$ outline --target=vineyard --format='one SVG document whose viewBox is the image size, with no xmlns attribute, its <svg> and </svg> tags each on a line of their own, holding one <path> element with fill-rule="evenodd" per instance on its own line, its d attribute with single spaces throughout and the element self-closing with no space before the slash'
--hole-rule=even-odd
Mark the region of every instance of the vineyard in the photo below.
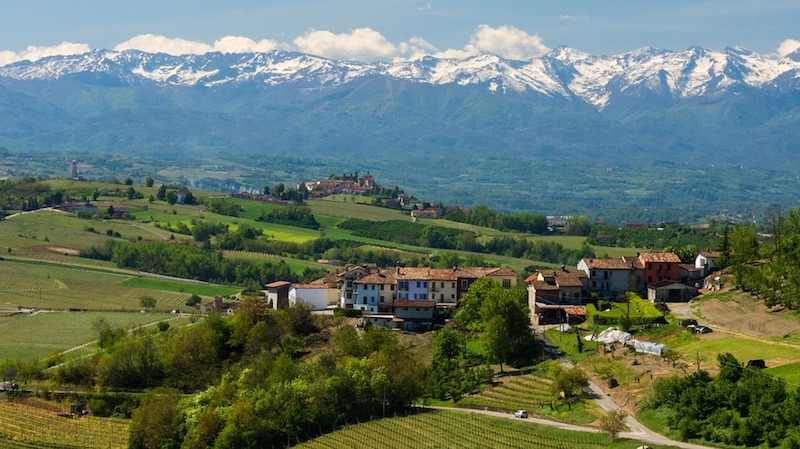
<svg viewBox="0 0 800 449">
<path fill-rule="evenodd" d="M 407 416 L 374 420 L 363 424 L 347 426 L 339 430 L 308 441 L 295 447 L 306 449 L 371 448 L 502 448 L 585 449 L 615 447 L 638 447 L 639 443 L 628 441 L 619 441 L 612 446 L 612 439 L 605 434 L 561 430 L 528 422 L 495 417 L 473 413 L 437 410 L 423 411 Z"/>
<path fill-rule="evenodd" d="M 131 328 L 165 320 L 173 327 L 188 323 L 190 319 L 159 313 L 143 314 L 139 313 L 73 312 L 47 312 L 34 314 L 19 314 L 7 317 L 0 317 L 0 360 L 9 359 L 19 359 L 32 360 L 80 346 L 97 338 L 92 324 L 97 320 L 103 317 L 112 327 Z M 91 346 L 85 351 L 75 352 L 74 356 L 84 355 L 95 347 Z"/>
<path fill-rule="evenodd" d="M 111 418 L 100 418 L 89 416 L 74 418 L 61 415 L 69 409 L 60 411 L 12 402 L 1 401 L 0 409 L 0 446 L 9 449 L 35 448 L 88 449 L 95 448 L 102 449 L 127 447 L 128 424 L 126 420 Z"/>
<path fill-rule="evenodd" d="M 51 309 L 65 309 L 72 308 L 102 310 L 120 309 L 139 310 L 139 300 L 143 295 L 151 296 L 157 300 L 157 310 L 184 309 L 188 294 L 129 287 L 122 285 L 124 281 L 131 279 L 130 275 L 86 269 L 45 264 L 25 263 L 18 261 L 6 260 L 0 262 L 0 306 L 22 306 Z"/>
<path fill-rule="evenodd" d="M 532 374 L 504 378 L 494 386 L 488 388 L 477 394 L 464 397 L 459 401 L 459 405 L 488 406 L 512 411 L 519 409 L 525 409 L 541 415 L 548 415 L 557 419 L 576 423 L 587 424 L 592 422 L 597 418 L 588 413 L 579 405 L 573 405 L 572 410 L 568 410 L 566 406 L 558 404 L 554 399 L 550 389 L 551 381 Z M 552 402 L 556 406 L 554 410 L 550 408 Z"/>
</svg>

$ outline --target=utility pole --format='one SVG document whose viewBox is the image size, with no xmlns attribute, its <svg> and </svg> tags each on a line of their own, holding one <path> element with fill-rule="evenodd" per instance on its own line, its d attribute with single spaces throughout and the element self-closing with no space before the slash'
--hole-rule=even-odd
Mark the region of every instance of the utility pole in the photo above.
<svg viewBox="0 0 800 449">
<path fill-rule="evenodd" d="M 699 351 L 700 350 L 696 351 L 696 358 L 697 372 L 701 371 L 700 370 L 700 362 L 699 355 Z"/>
</svg>

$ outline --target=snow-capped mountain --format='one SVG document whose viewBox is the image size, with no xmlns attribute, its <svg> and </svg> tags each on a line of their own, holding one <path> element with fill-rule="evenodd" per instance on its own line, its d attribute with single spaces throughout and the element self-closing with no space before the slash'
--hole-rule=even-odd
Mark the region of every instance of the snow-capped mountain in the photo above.
<svg viewBox="0 0 800 449">
<path fill-rule="evenodd" d="M 536 94 L 554 98 L 581 100 L 602 111 L 621 97 L 658 97 L 681 99 L 716 96 L 748 89 L 775 90 L 785 92 L 800 89 L 800 51 L 783 57 L 765 57 L 740 48 L 728 48 L 716 51 L 693 47 L 683 51 L 672 51 L 646 48 L 618 55 L 606 56 L 591 55 L 571 48 L 560 47 L 536 59 L 524 61 L 509 60 L 488 54 L 459 59 L 440 59 L 429 57 L 406 62 L 370 63 L 336 61 L 301 53 L 276 51 L 265 53 L 232 54 L 212 53 L 201 55 L 170 56 L 129 50 L 121 52 L 98 50 L 82 55 L 49 57 L 33 62 L 26 61 L 0 67 L 0 79 L 27 80 L 55 80 L 75 75 L 88 74 L 105 77 L 127 85 L 150 84 L 158 86 L 201 86 L 209 88 L 230 85 L 280 86 L 285 84 L 305 88 L 327 88 L 345 85 L 356 80 L 376 77 L 422 84 L 474 86 L 496 93 Z"/>
</svg>

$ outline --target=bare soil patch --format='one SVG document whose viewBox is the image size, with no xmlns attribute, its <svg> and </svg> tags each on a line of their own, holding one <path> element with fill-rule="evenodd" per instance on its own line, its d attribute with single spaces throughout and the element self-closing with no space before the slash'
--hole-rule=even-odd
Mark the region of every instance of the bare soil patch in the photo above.
<svg viewBox="0 0 800 449">
<path fill-rule="evenodd" d="M 763 302 L 748 293 L 736 291 L 726 298 L 715 298 L 692 306 L 698 312 L 706 319 L 733 332 L 737 332 L 746 335 L 765 338 L 781 337 L 790 333 L 800 332 L 800 323 L 788 317 L 787 311 L 772 310 L 765 306 Z"/>
<path fill-rule="evenodd" d="M 80 251 L 75 249 L 60 247 L 47 247 L 48 250 L 59 254 L 73 255 L 77 255 L 80 254 Z"/>
</svg>

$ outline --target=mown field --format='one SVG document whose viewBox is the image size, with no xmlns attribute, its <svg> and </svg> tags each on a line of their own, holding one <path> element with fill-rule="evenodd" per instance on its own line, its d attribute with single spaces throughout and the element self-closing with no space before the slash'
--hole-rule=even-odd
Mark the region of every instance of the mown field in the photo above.
<svg viewBox="0 0 800 449">
<path fill-rule="evenodd" d="M 21 306 L 49 309 L 64 309 L 73 308 L 99 310 L 139 310 L 141 296 L 150 296 L 157 300 L 156 310 L 190 310 L 184 305 L 191 293 L 182 293 L 152 289 L 150 284 L 143 287 L 134 287 L 123 285 L 127 281 L 132 281 L 136 276 L 93 268 L 66 266 L 54 264 L 7 259 L 0 261 L 0 308 L 14 308 Z M 198 284 L 185 283 L 187 289 Z"/>
<path fill-rule="evenodd" d="M 189 322 L 189 318 L 165 313 L 111 312 L 39 312 L 32 314 L 19 314 L 12 316 L 0 317 L 0 360 L 9 359 L 35 360 L 71 349 L 95 340 L 97 336 L 93 326 L 98 319 L 103 319 L 113 327 L 130 329 L 163 321 L 167 321 L 172 326 L 184 325 Z M 80 355 L 93 351 L 93 347 L 74 355 Z"/>
<path fill-rule="evenodd" d="M 75 418 L 62 416 L 58 414 L 70 411 L 67 406 L 60 410 L 15 402 L 0 401 L 0 447 L 7 449 L 51 448 L 70 449 L 120 449 L 127 448 L 128 420 L 113 418 L 101 418 L 90 416 Z"/>
<path fill-rule="evenodd" d="M 421 412 L 405 416 L 380 419 L 357 425 L 350 425 L 336 431 L 305 442 L 294 447 L 306 449 L 318 449 L 425 448 L 455 449 L 468 448 L 528 448 L 563 449 L 638 448 L 642 443 L 630 440 L 612 440 L 610 436 L 597 433 L 568 431 L 540 425 L 522 420 L 513 420 L 459 411 L 434 410 Z M 654 448 L 658 446 L 647 445 Z"/>
</svg>

